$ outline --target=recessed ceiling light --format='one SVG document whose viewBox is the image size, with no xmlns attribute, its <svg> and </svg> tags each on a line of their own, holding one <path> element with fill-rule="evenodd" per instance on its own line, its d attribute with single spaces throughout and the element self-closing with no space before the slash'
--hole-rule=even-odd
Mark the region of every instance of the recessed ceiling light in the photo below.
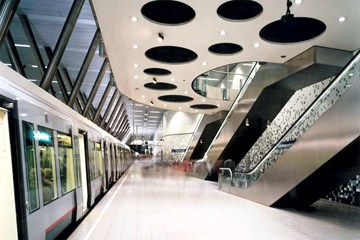
<svg viewBox="0 0 360 240">
<path fill-rule="evenodd" d="M 134 68 L 138 68 L 138 64 L 134 64 L 134 66 L 133 64 Z"/>
<path fill-rule="evenodd" d="M 16 47 L 21 47 L 30 48 L 30 45 L 24 44 L 15 44 Z"/>
<path fill-rule="evenodd" d="M 349 75 L 350 77 L 354 75 L 353 73 L 349 73 Z"/>
<path fill-rule="evenodd" d="M 198 112 L 198 110 L 195 110 L 195 112 Z"/>
<path fill-rule="evenodd" d="M 145 98 L 145 95 L 142 95 L 142 98 Z"/>
<path fill-rule="evenodd" d="M 167 107 L 167 104 L 162 105 L 165 107 Z"/>
<path fill-rule="evenodd" d="M 206 66 L 207 63 L 205 61 L 201 63 L 203 64 L 201 65 Z"/>
<path fill-rule="evenodd" d="M 184 93 L 185 95 L 189 93 L 187 92 L 186 90 Z"/>
<path fill-rule="evenodd" d="M 220 104 L 217 104 L 217 107 L 220 107 Z"/>
<path fill-rule="evenodd" d="M 136 79 L 139 77 L 136 75 L 133 77 Z"/>
<path fill-rule="evenodd" d="M 133 49 L 137 49 L 138 47 L 138 45 L 134 44 L 133 47 Z"/>
<path fill-rule="evenodd" d="M 260 46 L 259 43 L 255 43 L 254 46 L 256 48 L 258 48 Z"/>
<path fill-rule="evenodd" d="M 178 107 L 178 110 L 181 110 L 181 107 Z"/>
<path fill-rule="evenodd" d="M 171 78 L 171 81 L 175 81 L 175 78 Z"/>
<path fill-rule="evenodd" d="M 25 117 L 29 115 L 25 113 L 21 113 L 20 116 Z"/>
<path fill-rule="evenodd" d="M 338 21 L 341 22 L 343 22 L 347 19 L 344 17 L 339 17 Z"/>
<path fill-rule="evenodd" d="M 205 99 L 202 99 L 202 102 L 205 102 Z"/>
<path fill-rule="evenodd" d="M 301 4 L 302 2 L 302 0 L 295 0 L 296 5 L 297 4 Z"/>
<path fill-rule="evenodd" d="M 218 33 L 222 36 L 224 36 L 226 34 L 225 30 L 222 30 Z"/>
<path fill-rule="evenodd" d="M 164 37 L 163 33 L 158 33 L 158 40 L 161 44 L 164 40 Z"/>
<path fill-rule="evenodd" d="M 132 22 L 137 22 L 138 21 L 137 17 L 134 16 L 130 18 Z"/>
</svg>

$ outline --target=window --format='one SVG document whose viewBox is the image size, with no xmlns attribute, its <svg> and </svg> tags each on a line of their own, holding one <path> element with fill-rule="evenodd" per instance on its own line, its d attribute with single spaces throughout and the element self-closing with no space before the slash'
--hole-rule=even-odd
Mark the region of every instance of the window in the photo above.
<svg viewBox="0 0 360 240">
<path fill-rule="evenodd" d="M 34 128 L 33 124 L 24 121 L 23 124 L 24 147 L 25 160 L 26 166 L 27 181 L 28 197 L 28 201 L 29 211 L 31 212 L 39 208 L 39 195 L 37 171 L 36 158 L 35 146 L 34 133 Z"/>
<path fill-rule="evenodd" d="M 76 179 L 76 187 L 80 187 L 81 185 L 81 172 L 80 153 L 79 138 L 78 136 L 74 136 L 74 146 L 73 144 L 74 153 L 75 167 L 76 175 L 75 173 Z"/>
<path fill-rule="evenodd" d="M 39 126 L 37 131 L 34 133 L 35 139 L 37 139 L 39 143 L 40 156 L 40 160 L 42 183 L 43 201 L 45 205 L 47 203 L 58 197 L 57 190 L 56 165 L 55 162 L 55 153 L 53 137 L 53 131 L 49 129 Z"/>
<path fill-rule="evenodd" d="M 100 143 L 92 142 L 93 147 L 90 154 L 91 155 L 90 159 L 91 171 L 91 179 L 94 179 L 102 175 L 103 173 L 102 158 L 101 145 Z"/>
<path fill-rule="evenodd" d="M 60 180 L 62 193 L 66 193 L 74 189 L 75 187 L 74 165 L 73 155 L 72 142 L 71 136 L 60 133 L 59 132 L 57 136 L 58 142 L 58 152 L 59 160 L 60 176 Z"/>
</svg>

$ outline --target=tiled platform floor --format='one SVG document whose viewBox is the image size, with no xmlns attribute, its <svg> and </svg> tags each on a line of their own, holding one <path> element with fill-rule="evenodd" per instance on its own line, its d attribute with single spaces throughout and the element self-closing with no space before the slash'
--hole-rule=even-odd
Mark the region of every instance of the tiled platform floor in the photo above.
<svg viewBox="0 0 360 240">
<path fill-rule="evenodd" d="M 315 204 L 315 211 L 305 212 L 282 210 L 266 207 L 244 199 L 218 191 L 216 183 L 208 182 L 185 176 L 183 172 L 167 167 L 160 166 L 149 160 L 144 160 L 136 162 L 106 195 L 96 207 L 73 233 L 69 239 L 118 239 L 125 240 L 129 239 L 146 240 L 200 240 L 239 239 L 244 240 L 249 239 L 324 239 L 328 240 L 333 239 L 360 239 L 360 212 L 358 208 L 338 205 L 325 201 L 321 201 Z"/>
</svg>

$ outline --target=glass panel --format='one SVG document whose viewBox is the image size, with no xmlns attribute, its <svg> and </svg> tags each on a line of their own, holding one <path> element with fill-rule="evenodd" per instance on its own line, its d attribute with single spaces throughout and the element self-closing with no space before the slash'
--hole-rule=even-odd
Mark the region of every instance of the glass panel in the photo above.
<svg viewBox="0 0 360 240">
<path fill-rule="evenodd" d="M 92 152 L 90 154 L 90 163 L 91 179 L 94 179 L 102 175 L 103 173 L 102 158 L 101 147 L 100 143 L 92 142 L 93 148 Z"/>
<path fill-rule="evenodd" d="M 39 143 L 40 157 L 41 172 L 42 180 L 42 186 L 43 200 L 45 204 L 51 201 L 57 197 L 57 182 L 56 173 L 55 154 L 53 132 L 52 130 L 39 126 L 38 131 L 34 134 Z"/>
<path fill-rule="evenodd" d="M 74 165 L 73 155 L 72 142 L 71 136 L 60 133 L 58 133 L 58 145 L 59 159 L 60 175 L 61 187 L 62 193 L 66 193 L 74 189 L 75 187 Z"/>
<path fill-rule="evenodd" d="M 34 136 L 34 129 L 33 124 L 27 122 L 23 122 L 24 149 L 26 168 L 27 179 L 28 193 L 28 199 L 29 211 L 31 212 L 39 208 L 39 199 L 38 180 L 37 173 L 36 156 Z"/>
<path fill-rule="evenodd" d="M 78 136 L 74 136 L 74 147 L 73 145 L 74 153 L 75 167 L 76 175 L 75 173 L 76 179 L 76 187 L 80 187 L 81 185 L 81 178 L 80 155 L 80 151 L 79 140 Z"/>
</svg>

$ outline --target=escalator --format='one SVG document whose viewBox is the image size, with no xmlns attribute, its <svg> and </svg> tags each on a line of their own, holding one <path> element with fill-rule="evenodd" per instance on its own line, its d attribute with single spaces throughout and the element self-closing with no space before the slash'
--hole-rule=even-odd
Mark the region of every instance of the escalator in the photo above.
<svg viewBox="0 0 360 240">
<path fill-rule="evenodd" d="M 213 168 L 206 177 L 207 180 L 212 180 L 216 181 L 219 172 L 218 167 L 221 167 L 224 160 L 231 159 L 237 164 L 241 161 L 246 154 L 267 128 L 269 123 L 274 119 L 293 95 L 298 90 L 319 82 L 336 75 L 351 58 L 352 53 L 345 51 L 320 47 L 314 47 L 283 64 L 276 64 L 268 63 L 261 66 L 251 84 L 226 125 L 208 153 L 208 157 Z"/>
<path fill-rule="evenodd" d="M 299 119 L 289 131 L 274 146 L 260 163 L 248 173 L 235 173 L 232 182 L 236 187 L 231 187 L 231 193 L 265 205 L 277 207 L 305 207 L 313 203 L 338 186 L 346 182 L 360 172 L 360 97 L 360 67 L 358 63 L 360 58 L 358 53 L 321 95 Z M 298 134 L 298 139 L 291 141 L 285 141 L 294 133 Z M 284 142 L 289 143 L 284 152 Z M 270 159 L 277 154 L 276 161 Z M 281 149 L 281 155 L 277 153 Z"/>
</svg>

